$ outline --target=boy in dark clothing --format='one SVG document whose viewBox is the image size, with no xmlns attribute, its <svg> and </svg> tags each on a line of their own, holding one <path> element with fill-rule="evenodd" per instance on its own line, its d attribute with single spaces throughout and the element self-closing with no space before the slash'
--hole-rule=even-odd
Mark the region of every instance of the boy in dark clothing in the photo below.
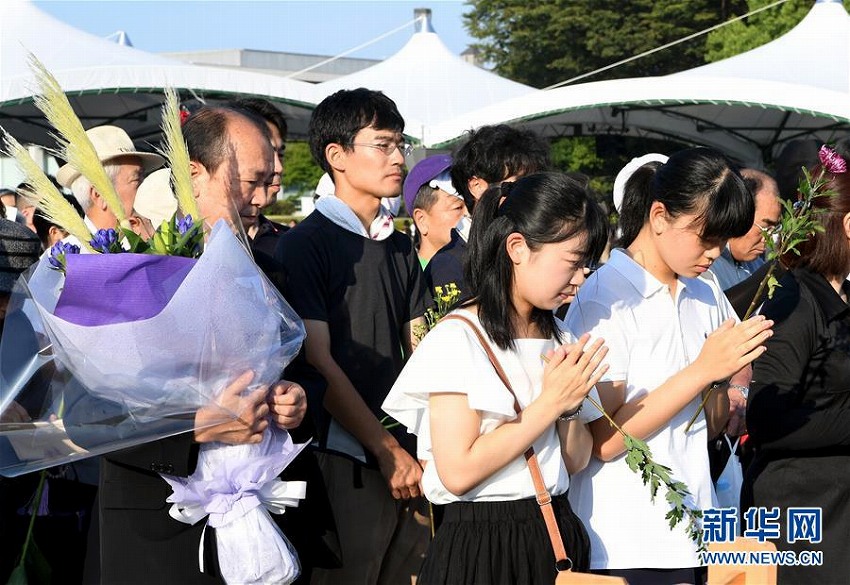
<svg viewBox="0 0 850 585">
<path fill-rule="evenodd" d="M 524 175 L 546 170 L 550 168 L 549 146 L 546 141 L 529 130 L 523 130 L 501 125 L 485 126 L 471 132 L 466 140 L 454 154 L 451 172 L 452 183 L 457 192 L 462 195 L 471 216 L 477 201 L 490 185 L 515 180 Z M 464 288 L 463 262 L 466 254 L 466 242 L 470 226 L 470 217 L 464 217 L 456 229 L 452 230 L 450 242 L 440 249 L 425 268 L 426 282 L 432 291 L 437 287 L 445 288 L 447 284 L 454 283 L 461 292 L 460 299 L 465 299 Z"/>
<path fill-rule="evenodd" d="M 402 141 L 403 120 L 394 103 L 380 92 L 361 89 L 337 92 L 318 105 L 310 122 L 309 137 L 313 157 L 334 180 L 335 194 L 318 199 L 315 212 L 281 237 L 276 252 L 282 292 L 305 322 L 307 337 L 302 355 L 286 373 L 306 385 L 312 412 L 317 419 L 320 461 L 337 523 L 343 559 L 342 569 L 314 571 L 312 583 L 406 583 L 415 575 L 427 544 L 428 526 L 414 510 L 422 502 L 418 484 L 422 471 L 416 459 L 413 436 L 383 427 L 381 405 L 413 348 L 413 327 L 425 321 L 426 291 L 416 253 L 409 238 L 393 228 L 392 217 L 382 210 L 380 200 L 400 194 L 406 145 Z"/>
</svg>

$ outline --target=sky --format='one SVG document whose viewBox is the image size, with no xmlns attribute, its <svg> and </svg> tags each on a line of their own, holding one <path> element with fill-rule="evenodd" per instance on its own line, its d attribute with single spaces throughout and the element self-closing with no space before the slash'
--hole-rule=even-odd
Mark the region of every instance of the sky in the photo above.
<svg viewBox="0 0 850 585">
<path fill-rule="evenodd" d="M 350 55 L 354 57 L 381 59 L 391 56 L 406 43 L 413 31 L 413 25 L 403 26 L 413 20 L 413 8 L 432 8 L 432 26 L 451 51 L 459 55 L 473 40 L 463 27 L 462 14 L 468 9 L 462 1 L 446 0 L 327 1 L 291 0 L 240 1 L 234 0 L 107 0 L 36 0 L 35 5 L 62 21 L 103 38 L 119 30 L 125 31 L 136 48 L 153 53 L 219 49 L 254 49 L 334 56 L 359 46 L 398 28 L 402 29 Z"/>
</svg>

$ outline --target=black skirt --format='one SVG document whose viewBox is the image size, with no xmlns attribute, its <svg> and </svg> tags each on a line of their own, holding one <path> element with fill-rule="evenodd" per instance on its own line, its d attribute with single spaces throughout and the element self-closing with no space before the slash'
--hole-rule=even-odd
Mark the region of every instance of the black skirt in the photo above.
<svg viewBox="0 0 850 585">
<path fill-rule="evenodd" d="M 499 502 L 458 502 L 444 506 L 444 518 L 429 547 L 418 580 L 418 585 L 494 585 L 499 584 L 512 585 L 553 583 L 556 576 L 554 553 L 540 508 L 533 498 L 523 500 Z M 587 533 L 579 518 L 573 512 L 565 494 L 553 497 L 553 506 L 567 553 L 576 571 L 587 571 L 589 567 L 590 547 Z"/>
</svg>

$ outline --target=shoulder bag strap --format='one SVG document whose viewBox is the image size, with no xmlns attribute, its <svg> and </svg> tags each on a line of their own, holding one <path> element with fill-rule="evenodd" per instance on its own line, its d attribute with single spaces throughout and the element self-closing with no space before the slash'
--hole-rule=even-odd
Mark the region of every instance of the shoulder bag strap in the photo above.
<svg viewBox="0 0 850 585">
<path fill-rule="evenodd" d="M 524 454 L 533 482 L 536 494 L 536 500 L 542 512 L 555 556 L 556 566 L 559 571 L 569 570 L 572 566 L 572 561 L 567 555 L 561 534 L 558 527 L 552 504 L 551 496 L 546 488 L 542 473 L 535 453 L 531 445 Z M 476 335 L 501 381 L 511 393 L 514 399 L 514 408 L 517 414 L 521 414 L 521 408 L 507 376 L 488 342 L 477 325 L 469 319 L 460 315 L 452 314 L 444 317 L 443 320 L 458 320 L 466 323 Z"/>
</svg>

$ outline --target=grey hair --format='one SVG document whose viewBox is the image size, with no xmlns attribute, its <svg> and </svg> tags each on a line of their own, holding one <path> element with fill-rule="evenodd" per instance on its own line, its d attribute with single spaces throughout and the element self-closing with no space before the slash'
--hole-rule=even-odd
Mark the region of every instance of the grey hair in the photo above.
<svg viewBox="0 0 850 585">
<path fill-rule="evenodd" d="M 80 205 L 84 212 L 88 211 L 92 204 L 90 193 L 91 182 L 84 176 L 80 175 L 70 186 L 72 192 L 75 198 Z M 113 163 L 104 163 L 103 167 L 108 177 L 113 184 L 122 165 Z"/>
</svg>

